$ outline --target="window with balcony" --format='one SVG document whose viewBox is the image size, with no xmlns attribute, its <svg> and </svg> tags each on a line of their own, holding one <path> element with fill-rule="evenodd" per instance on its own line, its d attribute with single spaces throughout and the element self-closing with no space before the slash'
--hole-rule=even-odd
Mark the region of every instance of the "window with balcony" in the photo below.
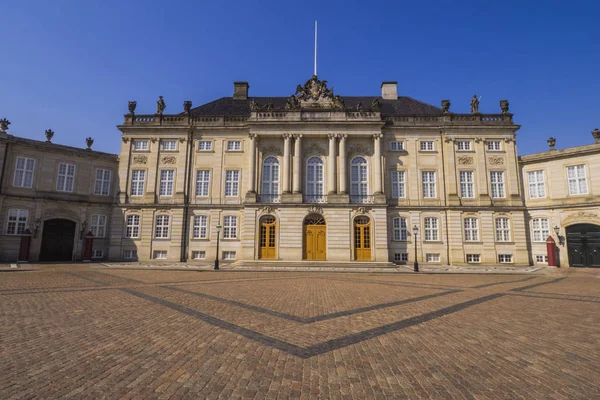
<svg viewBox="0 0 600 400">
<path fill-rule="evenodd" d="M 360 155 L 352 159 L 351 164 L 351 190 L 350 194 L 352 202 L 359 203 L 368 202 L 368 164 L 366 159 Z"/>
<path fill-rule="evenodd" d="M 280 173 L 280 164 L 278 159 L 272 155 L 264 159 L 262 173 L 262 185 L 260 197 L 261 202 L 273 203 L 279 201 Z"/>
<path fill-rule="evenodd" d="M 306 173 L 306 201 L 312 203 L 316 203 L 324 201 L 324 177 L 323 160 L 319 157 L 312 157 L 307 160 Z"/>
</svg>

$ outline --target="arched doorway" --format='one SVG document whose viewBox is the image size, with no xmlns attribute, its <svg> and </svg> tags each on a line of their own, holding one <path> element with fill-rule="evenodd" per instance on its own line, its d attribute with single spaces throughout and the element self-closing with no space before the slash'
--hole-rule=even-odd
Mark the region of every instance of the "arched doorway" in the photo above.
<svg viewBox="0 0 600 400">
<path fill-rule="evenodd" d="M 260 218 L 260 250 L 259 259 L 276 259 L 276 218 L 271 215 L 267 215 Z"/>
<path fill-rule="evenodd" d="M 576 224 L 566 227 L 567 245 L 569 263 L 571 267 L 600 267 L 600 226 L 592 224 Z"/>
<path fill-rule="evenodd" d="M 371 260 L 371 249 L 372 245 L 371 234 L 371 221 L 369 217 L 365 216 L 359 216 L 354 219 L 354 238 L 355 260 Z"/>
<path fill-rule="evenodd" d="M 72 261 L 73 257 L 73 253 L 75 234 L 76 223 L 72 221 L 64 219 L 49 219 L 44 221 L 41 247 L 39 261 Z"/>
<path fill-rule="evenodd" d="M 324 219 L 321 215 L 313 214 L 306 217 L 304 221 L 304 259 L 309 260 L 326 260 L 326 224 Z"/>
</svg>

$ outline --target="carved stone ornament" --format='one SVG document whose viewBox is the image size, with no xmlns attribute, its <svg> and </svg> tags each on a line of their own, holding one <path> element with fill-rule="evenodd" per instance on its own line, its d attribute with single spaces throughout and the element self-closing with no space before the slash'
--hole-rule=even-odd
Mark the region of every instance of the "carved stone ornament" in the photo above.
<svg viewBox="0 0 600 400">
<path fill-rule="evenodd" d="M 308 214 L 314 213 L 323 214 L 323 208 L 319 206 L 315 205 L 311 205 L 308 210 Z"/>
<path fill-rule="evenodd" d="M 460 156 L 459 158 L 458 156 L 458 164 L 463 165 L 472 165 L 474 161 L 473 158 L 473 157 L 464 156 Z"/>
<path fill-rule="evenodd" d="M 175 156 L 169 155 L 171 156 L 163 156 L 161 160 L 163 164 L 176 164 L 177 160 L 176 156 Z"/>
<path fill-rule="evenodd" d="M 314 75 L 303 85 L 298 85 L 296 89 L 295 96 L 299 102 L 301 107 L 314 108 L 339 108 L 344 109 L 345 107 L 343 101 L 339 96 L 335 96 L 333 88 L 327 88 L 327 80 L 320 81 L 316 75 Z"/>
<path fill-rule="evenodd" d="M 128 101 L 128 107 L 129 113 L 133 115 L 135 112 L 135 110 L 137 105 L 137 101 Z"/>
<path fill-rule="evenodd" d="M 502 157 L 497 156 L 493 156 L 488 158 L 488 163 L 491 165 L 504 165 L 504 158 Z"/>
<path fill-rule="evenodd" d="M 273 213 L 274 210 L 272 206 L 267 205 L 259 209 L 260 212 L 267 214 Z"/>
<path fill-rule="evenodd" d="M 600 130 L 597 128 L 596 128 L 591 132 L 595 140 L 595 143 L 600 143 Z"/>
<path fill-rule="evenodd" d="M 45 131 L 46 141 L 49 143 L 51 143 L 51 141 L 54 135 L 54 131 L 52 129 L 48 129 Z"/>
<path fill-rule="evenodd" d="M 147 156 L 143 155 L 135 155 L 133 158 L 133 163 L 136 164 L 146 164 L 147 162 Z"/>
<path fill-rule="evenodd" d="M 365 155 L 370 154 L 370 150 L 365 147 L 360 145 L 356 145 L 352 146 L 349 146 L 348 151 L 349 154 L 356 154 Z"/>
<path fill-rule="evenodd" d="M 450 100 L 442 100 L 441 103 L 442 109 L 444 113 L 448 113 L 451 104 Z"/>
<path fill-rule="evenodd" d="M 500 100 L 500 106 L 502 113 L 503 114 L 507 114 L 509 111 L 509 101 L 507 100 Z"/>
<path fill-rule="evenodd" d="M 355 209 L 354 210 L 355 213 L 360 214 L 367 214 L 369 212 L 369 208 L 362 206 Z"/>
<path fill-rule="evenodd" d="M 129 140 L 129 138 L 124 136 L 122 136 L 122 139 L 123 143 L 127 143 Z"/>
<path fill-rule="evenodd" d="M 192 107 L 192 101 L 188 100 L 187 100 L 183 102 L 184 113 L 189 115 Z"/>
<path fill-rule="evenodd" d="M 151 137 L 150 140 L 152 143 L 156 143 L 157 140 L 159 140 L 155 137 Z"/>
<path fill-rule="evenodd" d="M 9 125 L 11 124 L 10 121 L 5 118 L 1 119 L 0 120 L 0 130 L 4 131 L 8 130 Z"/>
<path fill-rule="evenodd" d="M 84 140 L 86 141 L 87 150 L 91 150 L 91 148 L 94 142 L 94 139 L 92 137 L 88 137 Z"/>
<path fill-rule="evenodd" d="M 547 142 L 549 146 L 549 150 L 555 150 L 556 139 L 554 137 L 550 137 L 547 141 Z"/>
<path fill-rule="evenodd" d="M 288 110 L 296 110 L 300 109 L 300 102 L 296 96 L 295 95 L 291 95 L 286 101 L 286 106 L 284 107 Z"/>
<path fill-rule="evenodd" d="M 588 212 L 584 211 L 580 211 L 575 213 L 568 216 L 562 221 L 562 225 L 565 226 L 573 222 L 598 223 L 600 222 L 600 218 L 595 214 Z"/>
<path fill-rule="evenodd" d="M 452 137 L 447 137 L 443 140 L 447 143 L 455 142 L 456 139 Z"/>
<path fill-rule="evenodd" d="M 305 149 L 305 154 L 309 155 L 310 154 L 324 155 L 326 154 L 325 149 L 315 143 L 313 143 Z"/>
<path fill-rule="evenodd" d="M 187 139 L 188 138 L 183 137 L 181 137 L 178 139 L 180 143 L 184 143 Z"/>
<path fill-rule="evenodd" d="M 163 96 L 159 96 L 159 98 L 157 101 L 157 110 L 156 114 L 161 115 L 163 114 L 166 108 L 166 106 Z"/>
<path fill-rule="evenodd" d="M 272 144 L 264 146 L 262 149 L 261 148 L 263 154 L 269 154 L 278 155 L 282 155 L 281 149 L 278 147 Z"/>
</svg>

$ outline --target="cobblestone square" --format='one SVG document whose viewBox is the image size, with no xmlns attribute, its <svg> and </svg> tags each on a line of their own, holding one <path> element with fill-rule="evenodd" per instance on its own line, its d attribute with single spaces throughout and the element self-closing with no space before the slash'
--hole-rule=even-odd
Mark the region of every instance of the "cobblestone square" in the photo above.
<svg viewBox="0 0 600 400">
<path fill-rule="evenodd" d="M 547 274 L 434 274 L 299 272 L 244 272 L 120 270 L 78 265 L 46 265 L 33 271 L 0 273 L 0 399 L 42 398 L 207 399 L 329 398 L 334 399 L 411 398 L 458 399 L 600 399 L 600 271 L 569 269 Z"/>
</svg>

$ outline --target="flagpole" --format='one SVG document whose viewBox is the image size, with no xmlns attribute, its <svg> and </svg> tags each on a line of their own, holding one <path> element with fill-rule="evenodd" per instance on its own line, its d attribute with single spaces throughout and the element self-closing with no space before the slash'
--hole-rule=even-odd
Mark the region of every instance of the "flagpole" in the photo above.
<svg viewBox="0 0 600 400">
<path fill-rule="evenodd" d="M 314 74 L 316 77 L 317 73 L 317 20 L 315 20 L 315 30 L 314 49 Z"/>
</svg>

